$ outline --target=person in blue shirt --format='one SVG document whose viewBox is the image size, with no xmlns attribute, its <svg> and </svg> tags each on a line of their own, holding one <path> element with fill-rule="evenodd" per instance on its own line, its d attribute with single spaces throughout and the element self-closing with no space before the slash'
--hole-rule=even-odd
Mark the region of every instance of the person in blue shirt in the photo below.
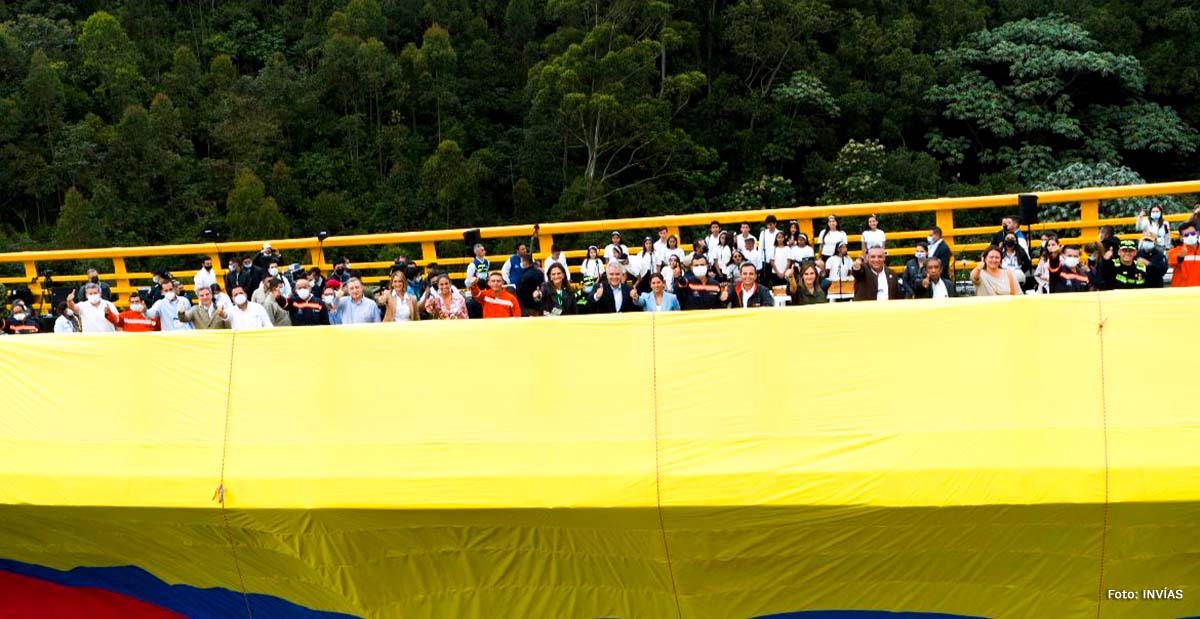
<svg viewBox="0 0 1200 619">
<path fill-rule="evenodd" d="M 665 290 L 665 278 L 659 273 L 653 273 L 650 277 L 650 292 L 641 295 L 635 289 L 631 292 L 634 301 L 645 311 L 650 312 L 681 311 L 680 305 L 677 296 Z"/>
</svg>

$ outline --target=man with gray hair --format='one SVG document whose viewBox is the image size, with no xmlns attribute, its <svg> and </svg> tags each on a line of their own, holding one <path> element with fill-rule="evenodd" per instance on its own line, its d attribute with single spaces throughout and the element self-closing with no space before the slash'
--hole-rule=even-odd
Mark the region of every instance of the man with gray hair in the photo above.
<svg viewBox="0 0 1200 619">
<path fill-rule="evenodd" d="M 478 281 L 480 277 L 485 278 L 490 271 L 490 260 L 487 258 L 485 246 L 477 242 L 473 248 L 474 256 L 467 267 L 465 283 L 465 288 L 469 291 Z"/>
<path fill-rule="evenodd" d="M 625 267 L 618 262 L 610 262 L 607 266 L 605 280 L 597 284 L 593 293 L 589 298 L 589 312 L 594 313 L 623 313 L 641 311 L 641 307 L 632 299 L 630 286 L 625 283 Z"/>
<path fill-rule="evenodd" d="M 84 285 L 85 301 L 77 303 L 68 296 L 68 306 L 80 319 L 81 328 L 83 333 L 108 332 L 115 332 L 119 319 L 119 312 L 112 303 L 101 298 L 101 289 L 97 283 L 89 282 Z"/>
<path fill-rule="evenodd" d="M 923 278 L 914 279 L 912 286 L 913 292 L 913 298 L 931 298 L 935 299 L 952 297 L 956 296 L 953 282 L 945 277 L 944 267 L 941 260 L 935 257 L 929 257 L 925 263 L 925 272 Z"/>
<path fill-rule="evenodd" d="M 380 323 L 380 314 L 379 307 L 375 300 L 365 297 L 363 285 L 360 279 L 356 277 L 351 277 L 343 288 L 339 290 L 339 295 L 343 295 L 338 298 L 334 306 L 329 312 L 332 324 L 334 318 L 338 324 Z"/>
</svg>

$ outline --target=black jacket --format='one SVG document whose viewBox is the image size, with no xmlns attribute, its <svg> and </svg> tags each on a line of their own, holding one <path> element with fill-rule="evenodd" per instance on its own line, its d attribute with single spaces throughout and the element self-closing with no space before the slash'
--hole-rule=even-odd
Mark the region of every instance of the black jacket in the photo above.
<svg viewBox="0 0 1200 619">
<path fill-rule="evenodd" d="M 907 262 L 901 279 L 902 291 L 906 298 L 915 298 L 915 281 L 924 278 L 925 272 L 924 266 L 916 258 L 912 258 Z"/>
<path fill-rule="evenodd" d="M 292 326 L 313 326 L 329 324 L 328 311 L 320 296 L 311 296 L 306 302 L 294 294 L 285 301 L 284 309 L 288 312 Z"/>
<path fill-rule="evenodd" d="M 708 277 L 708 284 L 702 284 L 690 273 L 685 276 L 683 284 L 676 286 L 676 294 L 679 300 L 682 310 L 697 310 L 716 309 L 724 306 L 720 299 L 720 287 L 714 278 Z"/>
<path fill-rule="evenodd" d="M 1140 249 L 1136 258 L 1145 258 L 1150 263 L 1147 267 L 1146 277 L 1147 277 L 1146 287 L 1151 288 L 1163 288 L 1163 279 L 1168 268 L 1168 262 L 1166 254 L 1157 248 L 1148 252 Z"/>
<path fill-rule="evenodd" d="M 248 298 L 257 288 L 258 284 L 261 280 L 254 282 L 251 286 L 251 272 L 243 267 L 235 270 L 228 271 L 224 277 L 224 285 L 223 292 L 232 295 L 233 288 L 242 287 L 245 291 Z"/>
<path fill-rule="evenodd" d="M 938 247 L 928 256 L 934 258 L 938 258 L 941 262 L 943 274 L 950 273 L 952 258 L 952 249 L 943 238 Z"/>
<path fill-rule="evenodd" d="M 564 315 L 572 315 L 577 313 L 578 307 L 575 294 L 569 283 L 565 282 L 560 306 L 556 292 L 548 281 L 539 286 L 542 296 L 540 301 L 534 301 L 529 307 L 534 308 L 544 314 L 555 314 L 557 309 L 557 314 Z M 521 307 L 526 307 L 523 302 Z"/>
<path fill-rule="evenodd" d="M 1082 262 L 1075 271 L 1070 271 L 1061 265 L 1061 257 L 1057 256 L 1048 256 L 1048 280 L 1051 293 L 1088 292 L 1092 287 L 1091 272 Z"/>
<path fill-rule="evenodd" d="M 923 287 L 924 275 L 922 276 L 914 280 L 912 286 L 912 298 L 923 299 L 927 299 L 932 298 L 932 288 Z M 948 296 L 953 297 L 957 296 L 956 293 L 954 283 L 946 277 L 942 277 L 941 280 L 946 289 Z"/>
<path fill-rule="evenodd" d="M 520 279 L 516 283 L 515 295 L 522 308 L 524 315 L 541 314 L 540 304 L 533 299 L 533 292 L 546 282 L 544 274 L 538 266 L 531 266 L 522 272 Z"/>
<path fill-rule="evenodd" d="M 728 289 L 728 307 L 734 308 L 749 307 L 774 307 L 774 298 L 768 288 L 760 283 L 756 284 L 756 289 L 748 299 L 743 303 L 742 295 L 740 289 L 740 282 L 737 284 L 731 284 Z"/>
<path fill-rule="evenodd" d="M 636 312 L 641 311 L 641 307 L 631 299 L 631 287 L 623 283 L 615 292 L 606 279 L 597 284 L 596 290 L 588 297 L 589 312 L 598 314 L 611 313 L 617 313 L 615 308 L 614 295 L 619 294 L 622 299 L 620 313 Z M 595 293 L 600 290 L 604 290 L 599 301 L 595 300 Z"/>
</svg>

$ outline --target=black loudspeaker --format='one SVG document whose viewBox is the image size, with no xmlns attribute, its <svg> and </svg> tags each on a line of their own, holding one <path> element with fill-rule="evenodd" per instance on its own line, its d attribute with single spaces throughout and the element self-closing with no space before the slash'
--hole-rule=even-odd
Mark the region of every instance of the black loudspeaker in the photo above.
<svg viewBox="0 0 1200 619">
<path fill-rule="evenodd" d="M 67 286 L 56 286 L 51 288 L 50 293 L 51 308 L 46 308 L 46 311 L 52 313 L 59 303 L 67 301 L 67 298 L 75 293 L 77 289 L 75 287 Z"/>
<path fill-rule="evenodd" d="M 1020 209 L 1021 223 L 1025 225 L 1037 224 L 1039 222 L 1038 213 L 1038 196 L 1035 194 L 1021 194 L 1018 196 Z"/>
<path fill-rule="evenodd" d="M 481 242 L 481 237 L 480 228 L 465 230 L 463 234 L 465 252 L 467 256 L 473 256 L 473 246 Z"/>
</svg>

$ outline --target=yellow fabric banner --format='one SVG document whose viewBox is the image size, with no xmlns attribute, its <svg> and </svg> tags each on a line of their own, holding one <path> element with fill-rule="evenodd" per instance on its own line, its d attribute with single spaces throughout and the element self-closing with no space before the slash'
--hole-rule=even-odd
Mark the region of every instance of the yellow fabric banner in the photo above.
<svg viewBox="0 0 1200 619">
<path fill-rule="evenodd" d="M 7 337 L 0 339 L 0 378 L 7 396 L 0 422 L 0 572 L 135 566 L 165 583 L 277 598 L 306 609 L 370 617 L 752 617 L 804 611 L 875 610 L 978 616 L 1186 617 L 1200 612 L 1200 408 L 1191 360 L 1200 289 L 1049 296 L 530 320 L 456 321 L 257 331 Z M 203 616 L 204 600 L 189 600 L 190 616 Z M 223 487 L 225 510 L 213 497 Z"/>
</svg>

